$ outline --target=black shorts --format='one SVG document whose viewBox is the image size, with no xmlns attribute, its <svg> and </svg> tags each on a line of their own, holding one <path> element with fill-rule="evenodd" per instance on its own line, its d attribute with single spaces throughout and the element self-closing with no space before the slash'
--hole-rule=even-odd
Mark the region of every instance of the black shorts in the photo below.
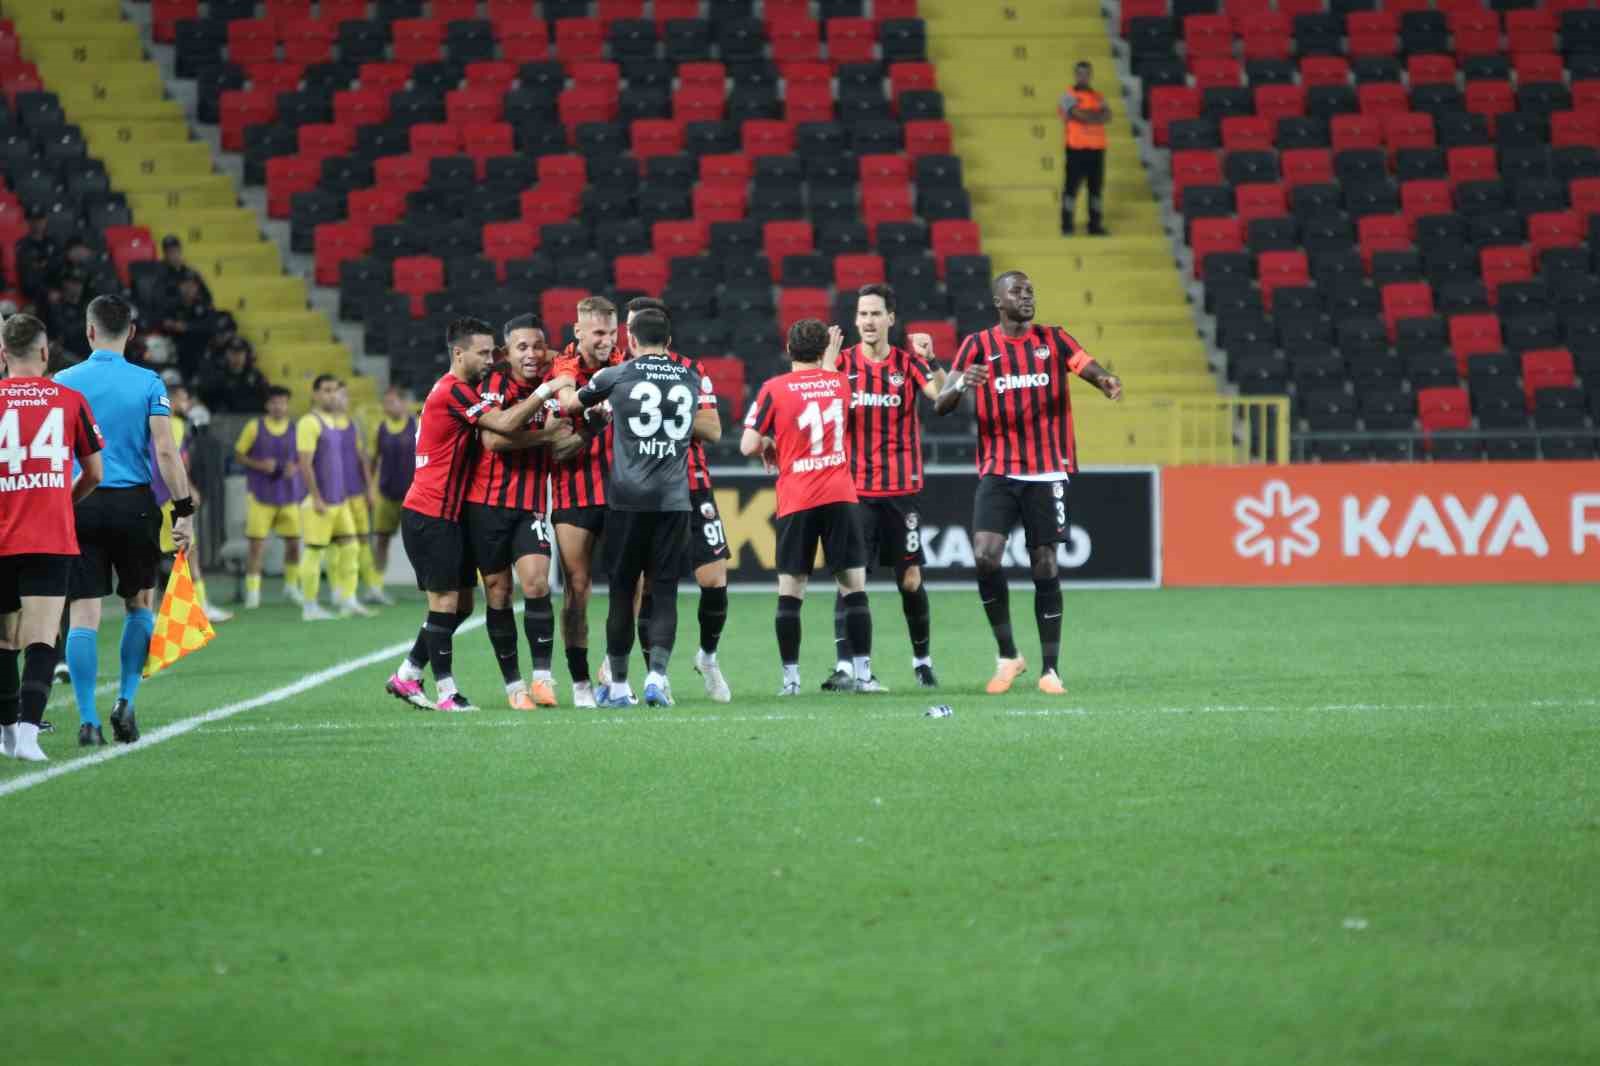
<svg viewBox="0 0 1600 1066">
<path fill-rule="evenodd" d="M 690 561 L 693 568 L 697 570 L 701 567 L 720 560 L 725 562 L 731 558 L 725 531 L 715 499 L 713 491 L 709 489 L 692 489 L 690 495 L 692 512 L 690 535 Z"/>
<path fill-rule="evenodd" d="M 76 556 L 45 554 L 21 554 L 0 557 L 0 615 L 12 613 L 20 609 L 23 597 L 63 597 L 67 595 Z"/>
<path fill-rule="evenodd" d="M 884 497 L 863 497 L 860 503 L 867 566 L 879 565 L 893 568 L 898 571 L 911 566 L 924 566 L 926 561 L 921 539 L 919 494 Z"/>
<path fill-rule="evenodd" d="M 161 556 L 162 512 L 149 485 L 122 488 L 97 489 L 75 506 L 76 527 L 80 553 L 72 570 L 68 593 L 71 600 L 99 599 L 114 593 L 125 600 L 158 584 Z"/>
<path fill-rule="evenodd" d="M 426 515 L 405 507 L 401 514 L 400 529 L 403 546 L 416 574 L 417 587 L 424 592 L 444 593 L 462 589 L 472 589 L 477 583 L 476 563 L 463 523 Z"/>
<path fill-rule="evenodd" d="M 575 526 L 593 534 L 598 537 L 603 534 L 606 528 L 608 508 L 602 505 L 555 509 L 549 518 L 552 526 L 568 525 Z"/>
<path fill-rule="evenodd" d="M 485 574 L 499 573 L 508 570 L 516 560 L 528 555 L 552 556 L 548 524 L 536 512 L 470 503 L 463 506 L 462 519 L 477 568 Z"/>
<path fill-rule="evenodd" d="M 1031 549 L 1065 542 L 1068 535 L 1067 482 L 1026 482 L 998 475 L 985 475 L 980 478 L 974 502 L 974 531 L 996 533 L 1008 537 L 1019 523 L 1024 529 L 1026 546 Z"/>
<path fill-rule="evenodd" d="M 864 567 L 867 561 L 859 505 L 840 502 L 795 512 L 777 518 L 777 569 L 780 574 L 809 576 L 813 569 L 819 543 L 829 571 L 836 575 L 848 569 Z"/>
<path fill-rule="evenodd" d="M 609 518 L 606 535 L 606 558 L 613 596 L 625 594 L 631 599 L 634 587 L 641 575 L 648 575 L 652 580 L 677 582 L 687 570 L 690 554 L 691 513 L 683 511 L 662 512 L 614 511 Z"/>
</svg>

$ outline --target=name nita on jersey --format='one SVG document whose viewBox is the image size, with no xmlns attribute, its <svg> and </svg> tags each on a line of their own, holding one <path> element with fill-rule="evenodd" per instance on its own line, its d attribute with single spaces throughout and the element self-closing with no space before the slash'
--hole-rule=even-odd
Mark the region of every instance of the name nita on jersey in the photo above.
<svg viewBox="0 0 1600 1066">
<path fill-rule="evenodd" d="M 587 407 L 609 402 L 613 442 L 606 502 L 615 510 L 657 512 L 690 510 L 688 474 L 693 419 L 699 404 L 698 377 L 690 366 L 664 355 L 641 355 L 627 362 L 599 370 L 579 392 L 579 398 Z"/>
</svg>

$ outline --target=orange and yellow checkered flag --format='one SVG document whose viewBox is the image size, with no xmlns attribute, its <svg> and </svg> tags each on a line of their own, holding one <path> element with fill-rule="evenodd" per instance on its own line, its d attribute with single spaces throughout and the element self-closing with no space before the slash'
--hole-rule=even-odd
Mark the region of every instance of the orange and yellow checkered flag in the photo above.
<svg viewBox="0 0 1600 1066">
<path fill-rule="evenodd" d="M 203 647 L 213 639 L 215 633 L 197 597 L 185 552 L 179 552 L 176 558 L 155 623 L 143 676 L 147 678 Z"/>
</svg>

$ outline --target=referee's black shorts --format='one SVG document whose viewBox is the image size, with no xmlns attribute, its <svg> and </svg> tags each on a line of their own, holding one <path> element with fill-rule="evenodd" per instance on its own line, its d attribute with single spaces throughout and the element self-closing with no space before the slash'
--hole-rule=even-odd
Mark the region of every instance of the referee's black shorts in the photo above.
<svg viewBox="0 0 1600 1066">
<path fill-rule="evenodd" d="M 400 526 L 403 546 L 415 572 L 418 589 L 425 592 L 444 593 L 473 588 L 477 583 L 477 569 L 475 559 L 464 525 L 460 522 L 423 514 L 409 508 L 402 508 Z"/>
<path fill-rule="evenodd" d="M 120 488 L 98 488 L 75 506 L 76 529 L 80 552 L 71 572 L 68 595 L 71 600 L 99 599 L 114 593 L 125 600 L 158 585 L 161 554 L 160 539 L 163 514 L 149 485 Z"/>
</svg>

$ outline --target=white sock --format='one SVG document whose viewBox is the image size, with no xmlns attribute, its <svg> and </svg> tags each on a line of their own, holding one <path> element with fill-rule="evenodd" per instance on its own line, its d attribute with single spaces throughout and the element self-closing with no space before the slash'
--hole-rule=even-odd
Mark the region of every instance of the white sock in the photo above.
<svg viewBox="0 0 1600 1066">
<path fill-rule="evenodd" d="M 647 673 L 646 683 L 646 687 L 655 686 L 660 689 L 665 689 L 666 685 L 666 676 L 654 671 Z"/>
<path fill-rule="evenodd" d="M 15 735 L 13 753 L 20 758 L 23 751 L 38 751 L 39 726 L 30 723 L 20 722 L 13 728 Z"/>
<path fill-rule="evenodd" d="M 784 664 L 783 669 L 784 684 L 794 684 L 798 685 L 800 682 L 800 672 L 798 664 Z"/>
<path fill-rule="evenodd" d="M 608 696 L 612 699 L 631 699 L 633 696 L 630 683 L 624 679 L 624 681 L 612 681 L 609 686 Z"/>
<path fill-rule="evenodd" d="M 859 680 L 869 680 L 872 676 L 870 661 L 870 657 L 864 656 L 855 656 L 853 661 L 854 671 L 854 676 Z"/>
<path fill-rule="evenodd" d="M 835 672 L 851 673 L 853 668 L 851 661 L 843 659 L 836 660 Z"/>
<path fill-rule="evenodd" d="M 511 682 L 505 684 L 505 691 L 509 694 L 514 694 L 520 691 L 525 691 L 527 687 L 526 683 L 519 678 L 518 680 Z"/>
<path fill-rule="evenodd" d="M 439 700 L 447 699 L 459 694 L 452 676 L 436 680 L 436 693 Z"/>
<path fill-rule="evenodd" d="M 549 682 L 553 680 L 552 672 L 548 670 L 536 670 L 532 672 L 532 680 Z"/>
<path fill-rule="evenodd" d="M 16 746 L 16 725 L 7 725 L 0 728 L 0 749 L 6 757 L 14 757 Z"/>
<path fill-rule="evenodd" d="M 927 656 L 913 658 L 913 668 L 926 666 L 931 668 L 931 657 Z"/>
<path fill-rule="evenodd" d="M 403 659 L 397 671 L 397 676 L 404 681 L 420 681 L 423 677 L 423 668 L 413 665 L 408 657 Z"/>
<path fill-rule="evenodd" d="M 699 654 L 703 663 L 714 666 L 717 662 L 717 656 L 715 652 L 708 652 L 703 649 L 699 649 Z"/>
</svg>

